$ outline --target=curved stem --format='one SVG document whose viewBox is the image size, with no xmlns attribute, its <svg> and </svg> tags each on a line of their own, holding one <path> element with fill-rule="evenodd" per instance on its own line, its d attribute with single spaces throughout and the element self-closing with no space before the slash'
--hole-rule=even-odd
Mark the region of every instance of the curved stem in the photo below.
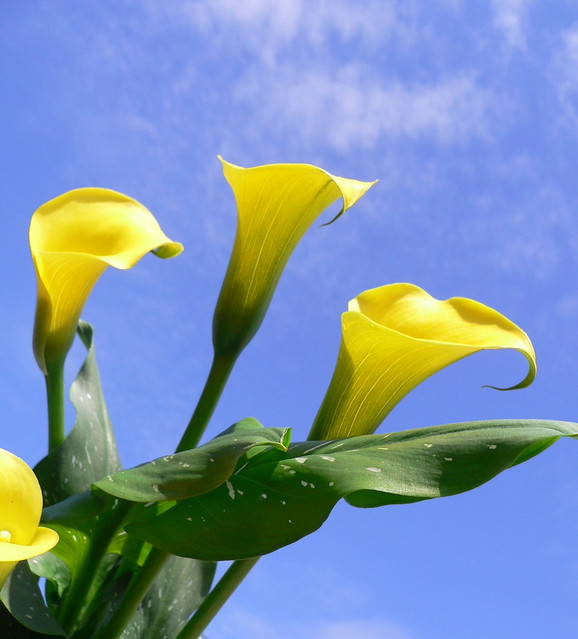
<svg viewBox="0 0 578 639">
<path fill-rule="evenodd" d="M 99 519 L 96 529 L 92 535 L 89 547 L 73 580 L 67 593 L 57 619 L 65 629 L 72 630 L 74 625 L 78 625 L 88 604 L 87 600 L 94 579 L 97 573 L 97 567 L 123 521 L 134 505 L 130 502 L 121 501 L 111 509 L 108 515 Z"/>
<path fill-rule="evenodd" d="M 65 437 L 65 411 L 64 388 L 64 360 L 49 368 L 45 377 L 48 415 L 48 446 L 49 452 L 61 444 Z"/>
<path fill-rule="evenodd" d="M 176 639 L 198 639 L 205 629 L 260 558 L 260 557 L 234 561 L 217 584 L 210 592 L 194 614 L 177 636 Z"/>
<path fill-rule="evenodd" d="M 94 637 L 94 639 L 118 639 L 127 625 L 161 569 L 170 556 L 169 554 L 159 549 L 153 547 L 140 570 L 138 571 L 119 605 L 111 617 L 108 623 L 101 627 Z"/>
<path fill-rule="evenodd" d="M 217 404 L 236 360 L 238 356 L 223 356 L 215 354 L 209 374 L 197 406 L 187 426 L 179 444 L 175 452 L 180 452 L 185 450 L 189 450 L 197 446 L 207 426 Z"/>
</svg>

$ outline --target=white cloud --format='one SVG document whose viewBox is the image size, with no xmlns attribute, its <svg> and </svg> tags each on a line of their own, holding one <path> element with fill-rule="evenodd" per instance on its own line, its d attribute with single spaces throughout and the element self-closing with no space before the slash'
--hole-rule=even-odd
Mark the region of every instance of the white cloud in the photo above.
<svg viewBox="0 0 578 639">
<path fill-rule="evenodd" d="M 215 634 L 223 639 L 269 639 L 273 637 L 280 639 L 330 639 L 413 639 L 409 630 L 386 619 L 377 618 L 328 621 L 316 621 L 306 616 L 296 615 L 300 619 L 292 622 L 287 619 L 279 617 L 279 624 L 260 616 L 238 609 L 233 610 L 229 608 L 217 620 L 212 630 Z"/>
<path fill-rule="evenodd" d="M 508 45 L 512 48 L 526 49 L 526 34 L 525 32 L 527 12 L 532 0 L 492 0 L 493 20 L 494 26 L 502 32 Z"/>
<path fill-rule="evenodd" d="M 329 148 L 343 152 L 375 148 L 386 138 L 428 138 L 447 143 L 491 137 L 492 119 L 498 111 L 495 95 L 478 81 L 476 74 L 462 68 L 446 72 L 438 70 L 412 82 L 389 62 L 369 65 L 365 62 L 376 54 L 402 56 L 416 46 L 435 52 L 444 44 L 423 20 L 415 3 L 370 1 L 356 5 L 340 0 L 330 3 L 306 3 L 302 0 L 272 3 L 267 0 L 251 0 L 242 4 L 229 0 L 205 0 L 172 4 L 162 16 L 155 2 L 149 6 L 172 30 L 182 22 L 210 40 L 206 59 L 219 55 L 219 67 L 233 65 L 237 73 L 230 78 L 230 96 L 239 122 L 223 136 L 239 140 L 239 129 L 252 138 L 264 142 L 269 138 L 294 140 L 302 147 Z M 179 82 L 181 94 L 196 93 L 205 80 L 189 70 Z"/>
<path fill-rule="evenodd" d="M 412 635 L 404 628 L 388 621 L 379 619 L 369 620 L 342 621 L 338 621 L 321 624 L 311 636 L 315 636 L 318 639 L 356 639 L 360 638 L 367 639 L 411 639 Z"/>
<path fill-rule="evenodd" d="M 449 144 L 492 138 L 495 125 L 507 110 L 486 81 L 481 82 L 477 73 L 459 65 L 438 66 L 423 74 L 406 75 L 402 68 L 416 47 L 434 54 L 445 46 L 428 21 L 422 21 L 416 3 L 369 1 L 355 6 L 343 1 L 307 4 L 302 0 L 272 3 L 267 0 L 248 0 L 243 4 L 230 0 L 199 0 L 161 5 L 153 1 L 142 5 L 147 13 L 139 18 L 139 39 L 135 45 L 123 20 L 110 20 L 110 31 L 84 31 L 85 55 L 101 71 L 102 81 L 97 94 L 115 91 L 114 112 L 91 108 L 96 88 L 80 86 L 74 99 L 87 105 L 72 137 L 80 147 L 106 148 L 107 157 L 126 156 L 137 143 L 149 151 L 129 161 L 157 158 L 160 169 L 174 172 L 177 154 L 202 140 L 221 153 L 242 149 L 241 161 L 252 161 L 246 150 L 255 150 L 255 161 L 262 160 L 269 145 L 283 143 L 291 154 L 291 147 L 303 152 L 335 150 L 341 153 L 372 150 L 392 139 L 424 139 Z M 161 84 L 154 90 L 136 82 L 145 72 Z M 171 40 L 171 48 L 166 51 L 155 46 L 160 35 Z M 123 144 L 129 132 L 134 145 Z M 93 138 L 108 144 L 96 145 Z M 400 57 L 399 65 L 390 59 Z"/>
<path fill-rule="evenodd" d="M 474 137 L 486 138 L 491 136 L 492 126 L 491 117 L 496 104 L 491 92 L 478 84 L 473 76 L 462 74 L 427 83 L 406 84 L 396 79 L 388 80 L 360 65 L 351 65 L 329 73 L 324 69 L 312 69 L 298 73 L 292 68 L 285 69 L 280 75 L 265 80 L 259 72 L 238 82 L 235 98 L 257 116 L 254 120 L 292 138 L 296 136 L 302 141 L 321 139 L 335 149 L 341 151 L 376 148 L 386 138 L 431 138 L 445 143 L 458 142 Z"/>
<path fill-rule="evenodd" d="M 412 40 L 413 29 L 406 20 L 399 16 L 400 12 L 396 3 L 384 3 L 374 0 L 357 5 L 337 0 L 331 3 L 307 3 L 303 0 L 286 0 L 282 3 L 273 3 L 268 0 L 247 0 L 242 3 L 232 0 L 205 0 L 200 2 L 184 2 L 170 7 L 172 18 L 188 20 L 193 27 L 204 33 L 213 35 L 223 30 L 234 31 L 239 41 L 258 52 L 262 59 L 272 66 L 283 48 L 293 45 L 317 47 L 326 47 L 331 42 L 354 42 L 357 48 L 367 45 L 372 46 L 383 43 L 394 35 Z"/>
<path fill-rule="evenodd" d="M 559 51 L 555 57 L 552 78 L 558 93 L 558 97 L 564 111 L 565 116 L 574 128 L 578 123 L 578 23 L 575 24 L 563 33 L 562 32 Z"/>
</svg>

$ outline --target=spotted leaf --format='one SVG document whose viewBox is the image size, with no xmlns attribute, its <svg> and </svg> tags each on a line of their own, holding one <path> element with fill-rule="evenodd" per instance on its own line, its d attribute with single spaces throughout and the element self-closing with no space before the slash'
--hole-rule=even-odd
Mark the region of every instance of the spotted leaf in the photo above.
<svg viewBox="0 0 578 639">
<path fill-rule="evenodd" d="M 266 554 L 295 541 L 319 529 L 341 497 L 356 507 L 371 507 L 412 502 L 465 492 L 486 482 L 499 473 L 534 456 L 563 436 L 578 437 L 578 423 L 532 420 L 507 420 L 453 424 L 380 435 L 368 435 L 327 442 L 305 442 L 292 445 L 287 452 L 271 449 L 241 460 L 236 470 L 225 483 L 212 492 L 180 501 L 158 517 L 130 525 L 128 532 L 174 554 L 208 560 L 240 559 Z"/>
<path fill-rule="evenodd" d="M 266 446 L 272 446 L 285 452 L 289 443 L 290 429 L 284 428 L 264 428 L 256 419 L 248 418 L 236 424 L 219 436 L 200 447 L 160 458 L 132 469 L 120 471 L 102 480 L 95 483 L 95 487 L 109 494 L 122 499 L 138 502 L 155 502 L 181 499 L 211 491 L 227 480 L 234 470 L 238 460 L 252 448 Z"/>
</svg>

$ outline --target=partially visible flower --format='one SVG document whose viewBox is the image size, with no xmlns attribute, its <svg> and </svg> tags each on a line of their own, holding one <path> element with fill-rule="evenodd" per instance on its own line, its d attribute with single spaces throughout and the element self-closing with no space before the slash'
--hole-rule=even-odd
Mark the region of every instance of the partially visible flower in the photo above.
<svg viewBox="0 0 578 639">
<path fill-rule="evenodd" d="M 121 269 L 129 269 L 149 251 L 163 258 L 173 257 L 182 251 L 182 245 L 172 241 L 164 234 L 153 215 L 137 201 L 115 191 L 98 188 L 83 188 L 70 191 L 44 204 L 33 213 L 29 231 L 30 246 L 37 277 L 38 290 L 33 343 L 35 357 L 40 368 L 46 374 L 49 367 L 64 360 L 73 340 L 79 317 L 85 302 L 96 281 L 109 265 Z"/>
<path fill-rule="evenodd" d="M 353 206 L 375 182 L 363 182 L 334 176 L 319 168 L 308 164 L 275 164 L 244 168 L 226 162 L 220 158 L 222 163 L 224 174 L 232 189 L 236 200 L 238 222 L 233 250 L 216 308 L 213 323 L 213 341 L 216 353 L 229 356 L 237 356 L 256 333 L 264 317 L 281 274 L 292 252 L 301 238 L 321 212 L 338 199 L 342 197 L 343 207 L 337 217 Z"/>
<path fill-rule="evenodd" d="M 7 451 L 0 449 L 0 589 L 18 561 L 38 556 L 50 550 L 58 543 L 59 537 L 55 531 L 38 525 L 40 520 L 42 509 L 42 495 L 40 486 L 34 473 L 24 461 Z"/>
<path fill-rule="evenodd" d="M 366 291 L 350 301 L 347 312 L 342 315 L 342 339 L 338 359 L 332 379 L 309 436 L 313 440 L 326 440 L 373 433 L 394 407 L 408 392 L 437 371 L 473 353 L 486 349 L 516 349 L 525 356 L 529 365 L 528 374 L 520 383 L 506 390 L 527 387 L 536 375 L 536 360 L 533 347 L 528 337 L 518 326 L 496 311 L 471 299 L 453 298 L 440 302 L 418 287 L 410 284 L 393 284 Z"/>
</svg>

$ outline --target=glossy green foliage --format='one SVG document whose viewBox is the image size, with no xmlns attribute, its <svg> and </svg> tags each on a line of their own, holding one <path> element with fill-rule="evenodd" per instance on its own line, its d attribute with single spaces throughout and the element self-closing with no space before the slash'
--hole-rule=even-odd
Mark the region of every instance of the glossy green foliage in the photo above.
<svg viewBox="0 0 578 639">
<path fill-rule="evenodd" d="M 210 560 L 240 559 L 268 553 L 308 535 L 321 526 L 338 500 L 343 498 L 356 507 L 370 507 L 412 502 L 460 493 L 473 489 L 503 471 L 539 453 L 562 436 L 578 437 L 578 424 L 566 422 L 533 420 L 509 420 L 452 424 L 388 434 L 362 436 L 327 442 L 305 442 L 292 445 L 287 452 L 271 449 L 252 454 L 240 460 L 238 468 L 225 483 L 212 492 L 180 501 L 159 516 L 127 526 L 130 533 L 174 554 Z"/>
<path fill-rule="evenodd" d="M 198 607 L 210 589 L 216 566 L 213 562 L 198 561 L 193 559 L 171 556 L 154 581 L 130 623 L 122 634 L 122 639 L 157 639 L 161 637 L 176 637 L 190 616 Z"/>
<path fill-rule="evenodd" d="M 70 390 L 70 398 L 76 410 L 77 415 L 75 425 L 61 445 L 40 461 L 34 469 L 42 487 L 45 505 L 49 506 L 89 489 L 92 483 L 121 469 L 115 441 L 102 392 L 93 344 L 93 330 L 89 324 L 81 321 L 78 328 L 78 334 L 87 350 L 87 355 L 82 367 Z"/>
<path fill-rule="evenodd" d="M 132 469 L 121 471 L 95 483 L 97 488 L 119 498 L 137 502 L 152 502 L 181 499 L 213 490 L 227 480 L 234 470 L 239 459 L 254 447 L 271 446 L 281 451 L 286 451 L 290 437 L 290 428 L 264 428 L 256 419 L 248 418 L 236 424 L 216 438 L 198 448 L 160 458 Z"/>
<path fill-rule="evenodd" d="M 19 563 L 8 578 L 0 594 L 0 599 L 13 616 L 14 622 L 0 609 L 0 636 L 7 639 L 42 637 L 48 639 L 46 635 L 60 637 L 66 635 L 47 608 L 39 588 L 37 578 L 30 570 L 28 563 L 24 561 Z"/>
<path fill-rule="evenodd" d="M 35 572 L 48 580 L 47 597 L 56 604 L 76 574 L 87 552 L 99 516 L 108 516 L 117 506 L 112 499 L 97 499 L 88 490 L 94 481 L 117 471 L 120 467 L 117 450 L 101 387 L 94 351 L 92 327 L 85 322 L 79 322 L 78 334 L 87 351 L 86 359 L 71 387 L 70 398 L 76 410 L 76 422 L 63 443 L 38 463 L 35 472 L 40 482 L 46 506 L 42 520 L 59 533 L 60 542 L 51 555 L 44 556 L 33 564 Z"/>
</svg>

